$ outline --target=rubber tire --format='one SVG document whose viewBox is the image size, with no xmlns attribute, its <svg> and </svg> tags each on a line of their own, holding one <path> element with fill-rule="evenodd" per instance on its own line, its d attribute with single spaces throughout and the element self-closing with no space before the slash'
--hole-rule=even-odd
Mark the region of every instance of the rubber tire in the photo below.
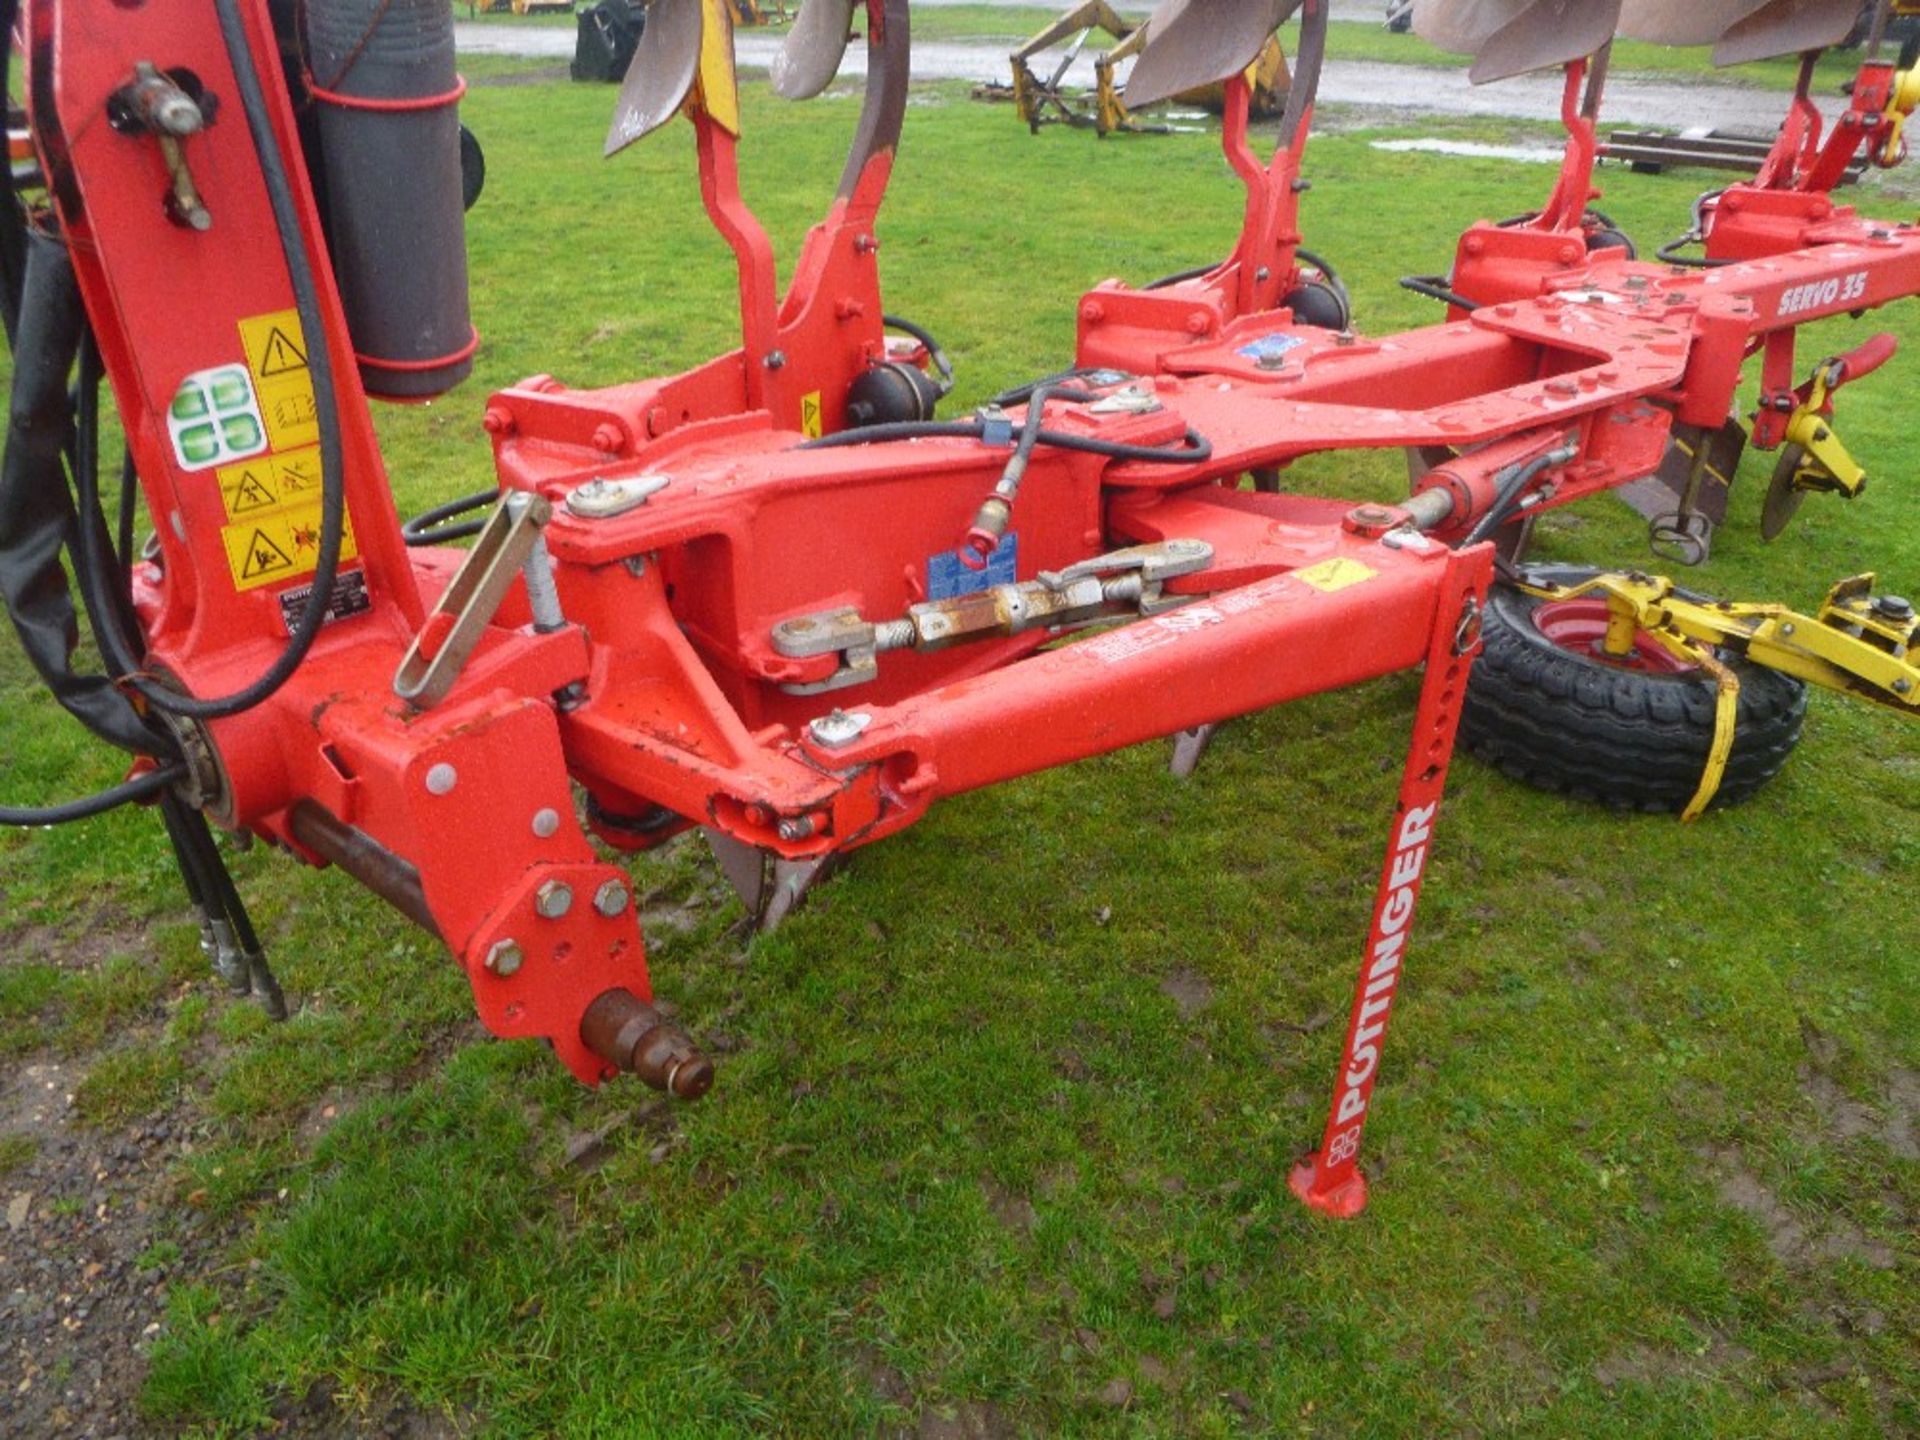
<svg viewBox="0 0 1920 1440">
<path fill-rule="evenodd" d="M 1494 585 L 1483 620 L 1484 649 L 1472 667 L 1461 719 L 1461 741 L 1475 757 L 1532 786 L 1625 810 L 1677 813 L 1697 792 L 1714 734 L 1715 685 L 1705 672 L 1661 675 L 1617 667 L 1560 647 L 1533 625 L 1532 614 L 1542 601 L 1510 585 Z M 1714 807 L 1743 802 L 1779 773 L 1800 737 L 1807 704 L 1805 685 L 1797 679 L 1722 653 L 1741 683 L 1735 737 Z M 1539 580 L 1567 586 L 1597 573 L 1591 569 L 1544 567 L 1530 573 Z"/>
</svg>

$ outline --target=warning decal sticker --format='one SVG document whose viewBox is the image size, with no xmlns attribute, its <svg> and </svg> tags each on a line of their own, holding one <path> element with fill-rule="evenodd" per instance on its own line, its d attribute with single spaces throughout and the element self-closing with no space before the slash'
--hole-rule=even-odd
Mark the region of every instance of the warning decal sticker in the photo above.
<svg viewBox="0 0 1920 1440">
<path fill-rule="evenodd" d="M 1293 577 L 1323 592 L 1332 593 L 1375 579 L 1377 572 L 1359 561 L 1343 558 L 1334 558 L 1292 572 Z"/>
<path fill-rule="evenodd" d="M 222 529 L 222 537 L 236 589 L 244 591 L 315 572 L 321 528 L 321 508 L 317 500 L 283 507 L 257 516 L 245 515 Z M 340 556 L 342 562 L 356 557 L 357 551 L 350 523 L 344 527 Z"/>
<path fill-rule="evenodd" d="M 312 576 L 316 567 L 321 526 L 321 477 L 317 416 L 306 338 L 295 309 L 241 319 L 237 327 L 246 363 L 188 377 L 174 403 L 175 444 L 192 468 L 214 467 L 226 520 L 221 536 L 235 587 L 241 592 Z M 340 557 L 343 562 L 358 556 L 350 522 L 343 529 Z M 212 423 L 218 444 L 209 444 L 191 427 L 204 421 Z"/>
<path fill-rule="evenodd" d="M 808 393 L 801 398 L 801 431 L 810 438 L 819 439 L 823 433 L 822 392 L 817 390 Z"/>
<path fill-rule="evenodd" d="M 248 514 L 258 514 L 282 505 L 319 499 L 321 474 L 318 447 L 308 447 L 288 454 L 264 456 L 248 462 L 222 467 L 216 472 L 228 520 L 237 520 Z"/>
<path fill-rule="evenodd" d="M 318 443 L 317 414 L 304 334 L 296 311 L 291 309 L 240 320 L 238 328 L 273 450 L 280 451 Z"/>
</svg>

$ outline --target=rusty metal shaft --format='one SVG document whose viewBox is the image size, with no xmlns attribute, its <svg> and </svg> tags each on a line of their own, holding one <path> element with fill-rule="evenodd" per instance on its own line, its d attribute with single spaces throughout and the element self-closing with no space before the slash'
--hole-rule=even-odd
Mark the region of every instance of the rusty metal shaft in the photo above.
<svg viewBox="0 0 1920 1440">
<path fill-rule="evenodd" d="M 580 1039 L 596 1054 L 616 1068 L 634 1073 L 648 1086 L 684 1100 L 698 1099 L 710 1089 L 715 1075 L 713 1062 L 696 1048 L 688 1036 L 650 1005 L 623 987 L 606 990 L 589 1006 L 581 1020 Z"/>
</svg>

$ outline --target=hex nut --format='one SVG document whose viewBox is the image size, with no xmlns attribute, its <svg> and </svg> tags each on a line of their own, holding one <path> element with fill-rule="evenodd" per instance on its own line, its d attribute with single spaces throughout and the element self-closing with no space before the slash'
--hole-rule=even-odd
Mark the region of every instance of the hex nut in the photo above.
<svg viewBox="0 0 1920 1440">
<path fill-rule="evenodd" d="M 604 918 L 614 918 L 624 913 L 629 904 L 629 892 L 624 883 L 618 880 L 608 880 L 596 889 L 593 901 L 595 911 Z"/>
<path fill-rule="evenodd" d="M 524 954 L 519 944 L 511 939 L 503 939 L 495 943 L 489 950 L 483 962 L 487 971 L 499 978 L 509 978 L 518 972 L 524 961 Z"/>
<path fill-rule="evenodd" d="M 573 899 L 571 887 L 564 882 L 557 880 L 548 880 L 539 886 L 535 896 L 535 911 L 543 919 L 556 920 L 562 918 L 570 911 Z"/>
</svg>

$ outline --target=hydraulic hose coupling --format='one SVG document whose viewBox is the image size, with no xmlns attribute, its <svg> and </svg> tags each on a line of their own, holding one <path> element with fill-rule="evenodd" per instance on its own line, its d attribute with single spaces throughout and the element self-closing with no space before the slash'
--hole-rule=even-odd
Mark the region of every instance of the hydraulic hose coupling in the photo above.
<svg viewBox="0 0 1920 1440">
<path fill-rule="evenodd" d="M 579 1035 L 588 1048 L 613 1067 L 636 1074 L 648 1086 L 684 1100 L 697 1100 L 711 1088 L 715 1073 L 712 1061 L 696 1048 L 687 1035 L 650 1005 L 624 988 L 612 988 L 599 995 L 582 1016 Z"/>
<path fill-rule="evenodd" d="M 958 553 L 963 564 L 973 571 L 984 571 L 997 550 L 1010 521 L 1012 504 L 997 491 L 982 503 Z"/>
</svg>

